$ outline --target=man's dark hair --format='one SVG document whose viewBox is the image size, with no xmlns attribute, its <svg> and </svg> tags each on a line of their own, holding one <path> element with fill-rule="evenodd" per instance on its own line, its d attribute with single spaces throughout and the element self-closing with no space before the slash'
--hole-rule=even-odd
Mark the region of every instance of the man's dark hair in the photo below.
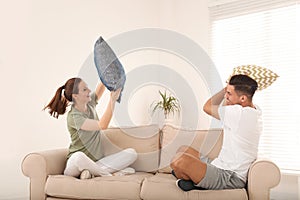
<svg viewBox="0 0 300 200">
<path fill-rule="evenodd" d="M 258 85 L 256 81 L 248 76 L 246 75 L 235 75 L 231 77 L 229 83 L 230 85 L 234 86 L 236 92 L 240 95 L 247 95 L 252 101 L 252 98 L 254 94 L 257 89 Z"/>
</svg>

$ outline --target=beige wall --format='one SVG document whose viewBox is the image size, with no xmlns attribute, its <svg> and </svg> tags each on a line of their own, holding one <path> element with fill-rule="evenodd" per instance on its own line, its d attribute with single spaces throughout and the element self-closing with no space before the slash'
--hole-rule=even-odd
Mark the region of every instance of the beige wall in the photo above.
<svg viewBox="0 0 300 200">
<path fill-rule="evenodd" d="M 50 118 L 47 113 L 42 111 L 43 106 L 49 101 L 56 89 L 72 76 L 76 76 L 82 65 L 90 54 L 95 41 L 100 35 L 109 38 L 127 31 L 143 28 L 153 27 L 172 30 L 191 38 L 206 50 L 209 48 L 209 21 L 208 17 L 207 0 L 72 0 L 0 0 L 0 22 L 1 26 L 0 49 L 1 98 L 0 103 L 2 107 L 1 130 L 2 141 L 0 159 L 1 165 L 0 176 L 4 181 L 0 181 L 0 199 L 24 199 L 28 198 L 29 180 L 21 173 L 21 162 L 24 156 L 29 152 L 56 148 L 67 147 L 69 143 L 69 138 L 66 127 L 64 115 L 57 120 Z M 137 52 L 122 58 L 122 62 L 128 71 L 138 65 L 156 62 L 177 67 L 184 64 L 180 60 L 169 55 L 146 52 Z M 147 117 L 139 112 L 143 106 L 140 102 L 148 100 L 140 98 L 146 94 L 154 94 L 148 91 L 137 91 L 133 104 L 129 106 L 133 121 L 137 123 L 147 123 Z M 287 191 L 291 197 L 297 197 L 297 179 L 283 179 L 284 183 L 275 190 L 274 196 L 284 196 Z M 194 91 L 200 91 L 198 104 L 202 105 L 209 93 L 202 86 Z M 199 121 L 201 121 L 199 128 L 207 128 L 209 123 L 208 118 L 201 114 Z M 191 74 L 185 72 L 189 79 L 200 84 L 204 84 Z M 104 111 L 99 107 L 99 114 Z M 294 187 L 286 187 L 290 183 Z M 106 92 L 103 103 L 108 95 Z M 199 113 L 201 109 L 199 105 Z"/>
<path fill-rule="evenodd" d="M 123 32 L 146 27 L 155 27 L 173 30 L 190 37 L 206 49 L 208 45 L 208 22 L 206 1 L 188 0 L 96 0 L 0 0 L 1 46 L 0 50 L 1 96 L 0 102 L 2 107 L 1 126 L 2 145 L 0 158 L 1 164 L 0 177 L 5 180 L 0 182 L 0 199 L 21 199 L 28 196 L 29 181 L 21 172 L 21 161 L 26 154 L 33 151 L 65 147 L 70 143 L 64 116 L 57 120 L 50 118 L 48 114 L 42 111 L 43 106 L 49 101 L 56 89 L 72 76 L 76 76 L 81 66 L 91 52 L 95 41 L 101 33 L 106 39 Z M 133 54 L 130 62 L 124 58 L 127 63 L 133 62 L 134 56 Z M 143 60 L 150 60 L 149 56 Z"/>
</svg>

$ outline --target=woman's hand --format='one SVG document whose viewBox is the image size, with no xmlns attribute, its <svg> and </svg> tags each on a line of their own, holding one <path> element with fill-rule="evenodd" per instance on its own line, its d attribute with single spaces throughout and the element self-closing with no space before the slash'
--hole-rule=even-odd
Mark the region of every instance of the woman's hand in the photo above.
<svg viewBox="0 0 300 200">
<path fill-rule="evenodd" d="M 117 89 L 116 91 L 112 91 L 111 94 L 111 99 L 113 102 L 117 101 L 118 97 L 119 98 L 121 90 L 121 88 Z"/>
</svg>

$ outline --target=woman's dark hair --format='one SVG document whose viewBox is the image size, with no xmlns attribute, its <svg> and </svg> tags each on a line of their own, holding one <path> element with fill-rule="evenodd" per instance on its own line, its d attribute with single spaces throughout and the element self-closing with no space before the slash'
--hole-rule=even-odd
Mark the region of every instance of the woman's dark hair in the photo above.
<svg viewBox="0 0 300 200">
<path fill-rule="evenodd" d="M 257 89 L 258 85 L 256 81 L 248 76 L 246 75 L 235 75 L 230 78 L 229 84 L 234 86 L 236 92 L 240 94 L 247 95 L 252 101 L 252 98 L 254 94 Z"/>
<path fill-rule="evenodd" d="M 45 106 L 43 110 L 47 109 L 48 107 L 50 115 L 56 118 L 58 118 L 58 116 L 64 114 L 66 111 L 66 109 L 69 104 L 69 102 L 72 102 L 72 94 L 78 94 L 78 86 L 79 84 L 82 80 L 79 78 L 71 78 L 62 86 L 58 88 L 55 94 L 55 95 L 47 106 Z M 62 92 L 64 89 L 64 93 L 62 96 Z"/>
</svg>

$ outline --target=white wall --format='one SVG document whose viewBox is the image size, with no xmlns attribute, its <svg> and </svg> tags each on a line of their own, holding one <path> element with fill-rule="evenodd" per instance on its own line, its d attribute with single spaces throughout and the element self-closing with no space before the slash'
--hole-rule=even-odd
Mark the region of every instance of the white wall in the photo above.
<svg viewBox="0 0 300 200">
<path fill-rule="evenodd" d="M 175 31 L 192 39 L 206 50 L 209 48 L 209 26 L 207 0 L 110 0 L 0 0 L 0 22 L 1 26 L 0 49 L 1 96 L 0 103 L 2 107 L 1 128 L 2 141 L 0 158 L 1 166 L 0 177 L 5 180 L 0 182 L 0 199 L 27 199 L 29 188 L 29 180 L 21 173 L 21 163 L 24 156 L 30 152 L 64 147 L 68 147 L 69 139 L 64 116 L 56 120 L 41 110 L 54 94 L 55 90 L 69 78 L 77 75 L 83 64 L 92 51 L 95 40 L 101 35 L 105 38 L 109 38 L 124 32 L 141 28 L 156 27 Z M 136 66 L 158 62 L 167 66 L 171 66 L 178 71 L 182 67 L 188 67 L 186 63 L 174 56 L 163 53 L 158 54 L 150 51 L 144 51 L 131 54 L 122 58 L 122 62 L 128 72 Z M 144 114 L 139 114 L 142 107 L 146 110 L 150 101 L 148 95 L 154 96 L 153 92 L 148 89 L 139 91 L 132 98 L 133 104 L 128 106 L 133 120 L 137 125 L 150 122 Z M 187 70 L 182 72 L 193 84 L 197 83 L 198 87 L 193 90 L 199 94 L 197 103 L 201 112 L 201 106 L 209 95 L 201 80 L 194 76 L 193 72 Z M 200 124 L 199 128 L 207 128 L 209 124 L 209 119 L 201 114 L 199 118 Z M 100 104 L 104 103 L 109 93 L 106 93 L 104 99 Z M 99 107 L 99 114 L 103 111 Z M 148 104 L 141 104 L 146 101 Z M 145 96 L 144 100 L 141 96 Z"/>
</svg>

